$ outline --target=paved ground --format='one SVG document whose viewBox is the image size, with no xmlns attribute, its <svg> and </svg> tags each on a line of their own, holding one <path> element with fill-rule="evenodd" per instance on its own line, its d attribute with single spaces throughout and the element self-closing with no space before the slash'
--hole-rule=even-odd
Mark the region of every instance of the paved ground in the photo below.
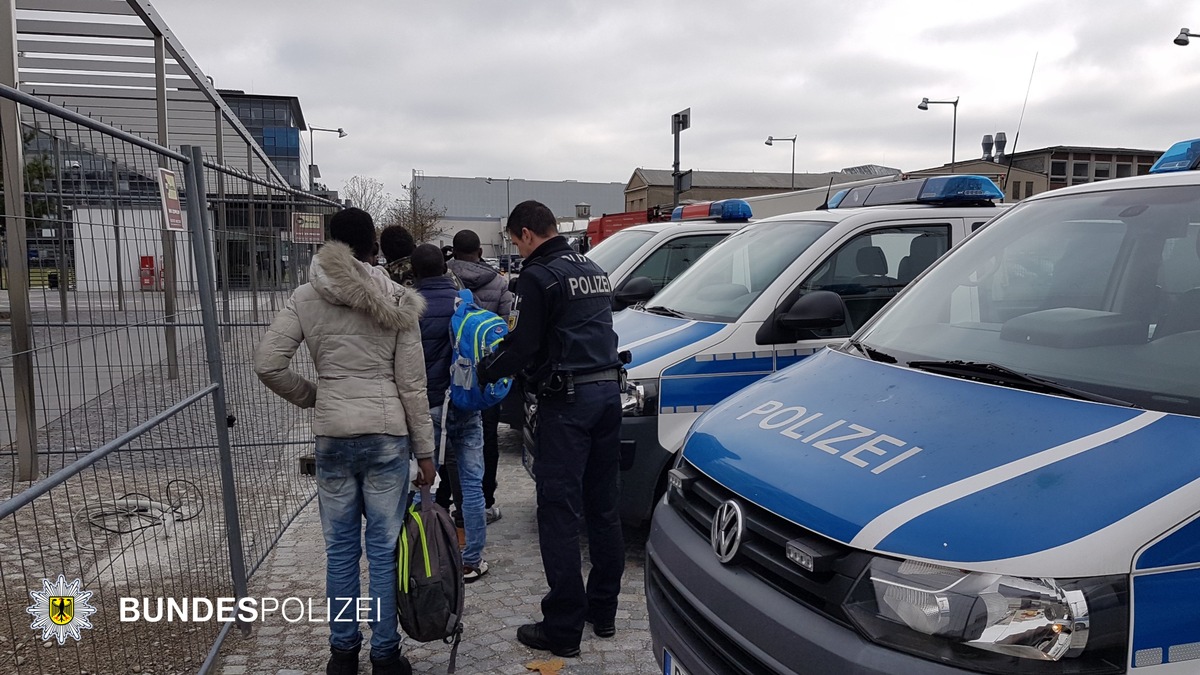
<svg viewBox="0 0 1200 675">
<path fill-rule="evenodd" d="M 547 652 L 532 652 L 515 640 L 516 627 L 540 616 L 539 601 L 546 587 L 537 546 L 533 483 L 520 465 L 516 447 L 519 435 L 502 425 L 498 502 L 502 506 L 503 518 L 490 526 L 486 555 L 491 573 L 468 587 L 466 628 L 458 659 L 458 673 L 506 673 L 514 675 L 531 672 L 530 663 L 555 659 Z M 601 640 L 585 629 L 581 658 L 563 660 L 562 675 L 595 675 L 613 673 L 653 674 L 659 672 L 651 652 L 643 589 L 645 529 L 627 532 L 627 565 L 614 639 Z M 256 626 L 250 638 L 243 638 L 235 631 L 225 643 L 217 672 L 223 675 L 294 675 L 323 672 L 328 649 L 326 624 L 287 623 L 280 620 Z M 276 548 L 250 582 L 250 596 L 323 598 L 324 552 L 315 500 L 287 530 Z M 404 649 L 418 673 L 446 673 L 449 647 L 438 642 L 421 645 L 406 638 Z M 370 673 L 369 659 L 364 648 L 359 672 Z"/>
</svg>

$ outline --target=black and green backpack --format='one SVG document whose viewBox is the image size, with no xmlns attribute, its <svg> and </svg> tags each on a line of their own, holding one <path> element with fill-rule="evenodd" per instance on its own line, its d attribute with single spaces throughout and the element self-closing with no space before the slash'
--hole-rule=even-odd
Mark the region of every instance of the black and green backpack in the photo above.
<svg viewBox="0 0 1200 675">
<path fill-rule="evenodd" d="M 400 625 L 408 636 L 420 642 L 440 640 L 452 645 L 448 673 L 454 673 L 457 650 L 461 639 L 465 590 L 462 561 L 455 525 L 446 510 L 434 502 L 428 486 L 422 486 L 420 504 L 413 504 L 411 494 L 397 548 L 398 566 L 397 607 Z"/>
</svg>

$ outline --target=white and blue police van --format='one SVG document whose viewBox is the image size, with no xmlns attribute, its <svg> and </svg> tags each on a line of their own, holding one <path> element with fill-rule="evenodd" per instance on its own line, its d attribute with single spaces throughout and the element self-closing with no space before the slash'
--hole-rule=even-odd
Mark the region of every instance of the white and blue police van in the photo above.
<svg viewBox="0 0 1200 675">
<path fill-rule="evenodd" d="M 1200 674 L 1200 171 L 1200 140 L 1169 149 L 1148 175 L 1060 189 L 1032 197 L 1002 214 L 935 264 L 842 346 L 828 348 L 737 393 L 710 409 L 693 425 L 654 517 L 647 548 L 646 590 L 653 649 L 665 673 L 684 675 L 747 673 L 1115 675 Z M 803 325 L 812 330 L 839 324 L 843 310 L 829 293 L 814 292 Z"/>
<path fill-rule="evenodd" d="M 728 199 L 680 206 L 673 209 L 670 220 L 633 226 L 618 231 L 590 249 L 586 255 L 608 274 L 614 294 L 614 309 L 619 310 L 650 298 L 720 241 L 750 223 L 753 217 L 751 205 L 742 199 Z"/>
<path fill-rule="evenodd" d="M 631 353 L 621 435 L 623 445 L 622 518 L 631 524 L 649 520 L 656 498 L 665 490 L 667 473 L 689 427 L 699 415 L 733 393 L 831 344 L 841 343 L 940 255 L 1003 209 L 994 203 L 1004 195 L 987 177 L 955 175 L 856 187 L 830 201 L 835 207 L 772 217 L 746 226 L 717 245 L 643 305 L 620 312 L 613 318 L 620 349 Z M 848 308 L 844 321 L 837 325 L 810 330 L 795 323 L 807 311 L 803 297 L 820 289 L 840 295 Z"/>
</svg>

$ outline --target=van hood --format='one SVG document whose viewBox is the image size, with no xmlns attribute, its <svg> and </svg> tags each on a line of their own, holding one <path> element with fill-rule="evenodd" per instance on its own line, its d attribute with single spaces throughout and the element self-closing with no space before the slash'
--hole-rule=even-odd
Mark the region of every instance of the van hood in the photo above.
<svg viewBox="0 0 1200 675">
<path fill-rule="evenodd" d="M 1128 573 L 1141 547 L 1200 510 L 1200 419 L 1070 399 L 947 377 L 825 350 L 726 399 L 698 419 L 684 445 L 684 457 L 701 471 L 742 498 L 799 525 L 853 547 L 898 556 L 955 564 L 963 568 L 1026 576 L 1081 576 Z"/>
<path fill-rule="evenodd" d="M 685 356 L 689 356 L 704 346 L 698 343 L 704 342 L 731 325 L 722 323 L 700 321 L 664 316 L 630 309 L 626 309 L 614 315 L 614 329 L 618 336 L 619 350 L 632 352 L 632 361 L 626 366 L 633 377 L 656 377 L 664 364 L 668 365 Z M 662 360 L 683 350 L 687 351 L 672 359 Z M 661 360 L 663 364 L 656 364 L 656 368 L 646 368 L 647 365 Z"/>
</svg>

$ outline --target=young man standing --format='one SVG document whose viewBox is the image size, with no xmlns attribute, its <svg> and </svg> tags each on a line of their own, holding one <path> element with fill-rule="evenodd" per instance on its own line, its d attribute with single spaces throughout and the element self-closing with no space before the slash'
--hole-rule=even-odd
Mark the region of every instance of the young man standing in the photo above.
<svg viewBox="0 0 1200 675">
<path fill-rule="evenodd" d="M 461 498 L 459 506 L 465 532 L 465 547 L 462 554 L 465 583 L 473 583 L 488 572 L 488 563 L 482 558 L 487 535 L 482 484 L 484 470 L 482 426 L 479 412 L 459 409 L 448 402 L 447 393 L 450 383 L 450 367 L 453 354 L 450 333 L 450 322 L 458 292 L 446 272 L 446 265 L 441 249 L 431 244 L 422 244 L 413 251 L 410 260 L 416 289 L 426 302 L 427 310 L 419 322 L 428 384 L 427 399 L 433 420 L 435 444 L 440 445 L 442 432 L 446 434 L 447 460 L 451 455 L 456 466 Z"/>
<path fill-rule="evenodd" d="M 464 287 L 472 291 L 479 305 L 508 320 L 513 305 L 513 295 L 508 289 L 507 280 L 491 267 L 482 262 L 482 248 L 478 233 L 464 229 L 455 234 L 453 240 L 453 257 L 447 264 L 449 269 L 462 283 Z M 483 489 L 485 501 L 487 522 L 492 523 L 501 518 L 501 508 L 495 504 L 496 476 L 499 455 L 498 444 L 498 428 L 500 417 L 500 405 L 482 410 L 484 468 Z"/>
<path fill-rule="evenodd" d="M 371 664 L 375 675 L 409 675 L 412 667 L 400 651 L 396 603 L 397 569 L 395 547 L 403 522 L 403 507 L 408 489 L 410 455 L 417 457 L 417 484 L 430 484 L 433 479 L 433 432 L 426 395 L 426 380 L 418 321 L 426 303 L 418 294 L 394 283 L 373 264 L 377 249 L 375 228 L 369 213 L 351 207 L 334 215 L 329 226 L 330 238 L 313 257 L 308 282 L 296 290 L 268 329 L 254 354 L 255 373 L 272 391 L 301 408 L 314 408 L 318 501 L 327 556 L 326 590 L 332 613 L 336 616 L 337 604 L 360 598 L 360 562 L 364 516 L 371 605 L 378 614 L 371 617 Z M 329 675 L 355 675 L 363 636 L 356 620 L 330 621 L 330 657 L 325 671 Z M 289 367 L 301 341 L 309 348 L 318 377 L 315 384 Z"/>
<path fill-rule="evenodd" d="M 483 361 L 479 376 L 488 383 L 523 370 L 526 389 L 538 392 L 536 436 L 533 447 L 539 541 L 549 591 L 541 601 L 543 621 L 519 627 L 516 638 L 525 645 L 564 657 L 577 657 L 585 621 L 592 622 L 595 635 L 612 638 L 624 564 L 623 537 L 618 513 L 620 428 L 622 415 L 618 385 L 621 367 L 612 323 L 611 296 L 607 275 L 592 260 L 575 252 L 557 232 L 556 220 L 549 208 L 533 200 L 515 206 L 505 228 L 525 261 L 516 287 L 517 297 L 512 328 L 495 353 Z M 580 529 L 586 523 L 589 557 L 592 565 L 585 588 L 581 572 Z"/>
</svg>

